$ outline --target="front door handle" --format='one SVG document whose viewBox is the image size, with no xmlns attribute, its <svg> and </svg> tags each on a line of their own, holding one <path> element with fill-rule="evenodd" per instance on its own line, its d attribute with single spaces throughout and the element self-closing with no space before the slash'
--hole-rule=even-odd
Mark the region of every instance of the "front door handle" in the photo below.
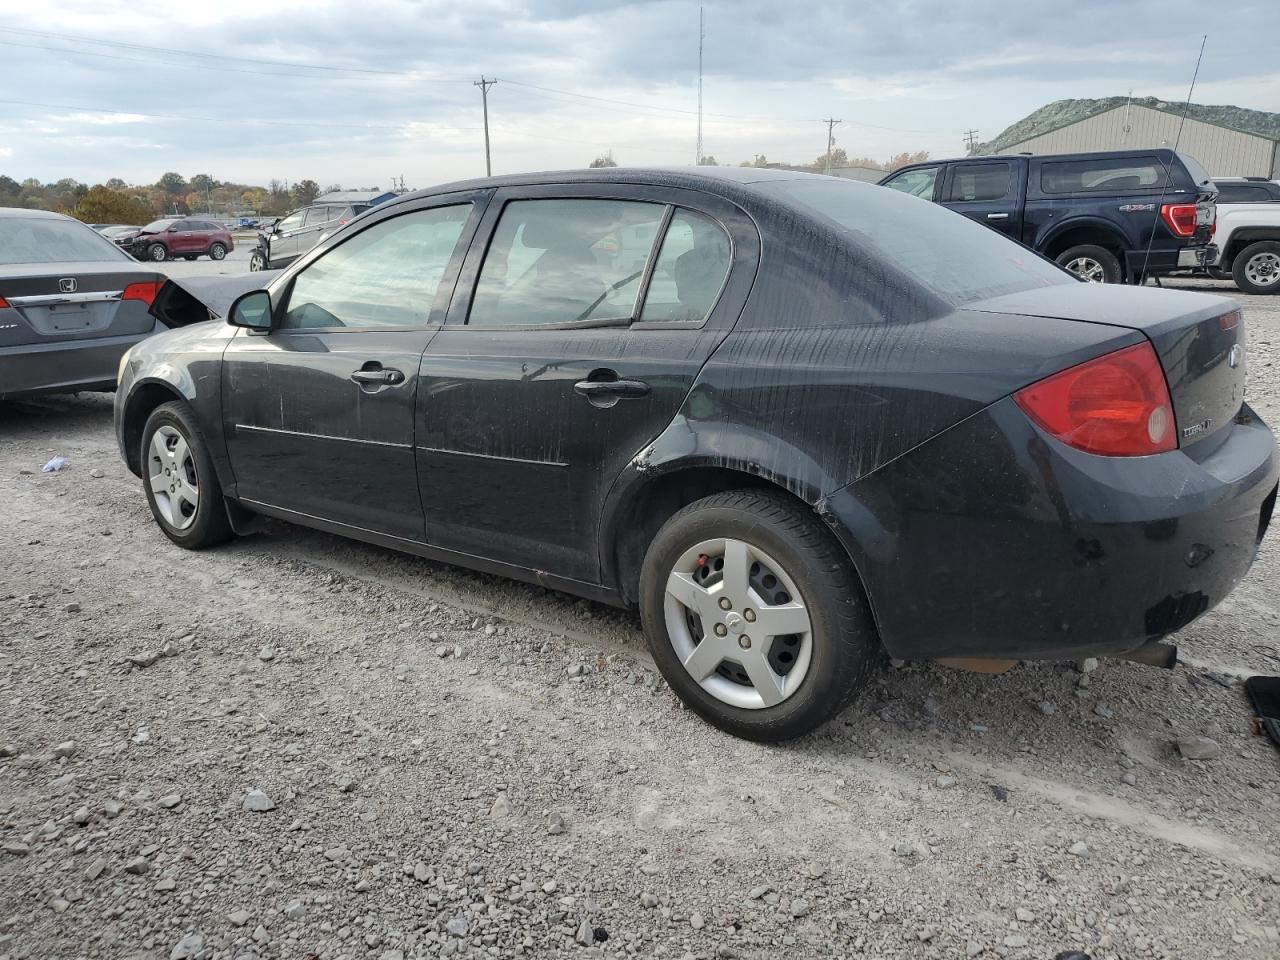
<svg viewBox="0 0 1280 960">
<path fill-rule="evenodd" d="M 386 368 L 370 363 L 350 374 L 350 379 L 358 384 L 381 385 L 395 385 L 403 382 L 405 377 L 402 371 L 392 368 Z"/>
<path fill-rule="evenodd" d="M 988 213 L 985 219 L 992 220 L 1004 220 L 1009 219 L 1009 213 Z"/>
</svg>

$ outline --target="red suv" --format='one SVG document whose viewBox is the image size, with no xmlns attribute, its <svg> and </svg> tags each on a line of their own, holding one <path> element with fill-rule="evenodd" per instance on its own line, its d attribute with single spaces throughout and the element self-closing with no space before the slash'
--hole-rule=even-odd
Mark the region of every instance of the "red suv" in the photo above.
<svg viewBox="0 0 1280 960">
<path fill-rule="evenodd" d="M 154 221 L 141 229 L 138 234 L 127 242 L 127 249 L 139 260 L 162 261 L 179 257 L 191 260 L 206 254 L 213 260 L 222 260 L 234 247 L 232 236 L 225 227 L 208 221 L 184 218 L 168 218 Z"/>
</svg>

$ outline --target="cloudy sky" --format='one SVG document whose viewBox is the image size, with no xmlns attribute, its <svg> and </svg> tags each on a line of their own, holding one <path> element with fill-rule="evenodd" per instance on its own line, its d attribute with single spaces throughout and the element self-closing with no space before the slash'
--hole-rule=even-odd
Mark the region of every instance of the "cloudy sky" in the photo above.
<svg viewBox="0 0 1280 960">
<path fill-rule="evenodd" d="M 0 0 L 0 173 L 20 178 L 154 181 L 166 170 L 262 184 L 273 178 L 386 187 L 393 175 L 416 187 L 484 173 L 479 75 L 499 78 L 489 94 L 494 173 L 581 166 L 606 149 L 628 166 L 692 163 L 696 132 L 698 3 L 565 0 L 221 0 L 191 4 L 172 0 Z M 763 152 L 772 160 L 806 162 L 825 150 L 825 116 L 842 119 L 835 138 L 851 155 L 881 158 L 906 150 L 953 156 L 971 126 L 983 140 L 1053 99 L 1127 94 L 1184 99 L 1203 29 L 1216 29 L 1199 0 L 1077 0 L 1068 6 L 1047 0 L 901 0 L 838 4 L 741 1 L 705 4 L 704 151 L 733 164 Z M 1280 59 L 1272 32 L 1221 27 L 1210 36 L 1194 100 L 1280 112 Z M 1232 23 L 1271 22 L 1272 2 L 1234 3 Z"/>
</svg>

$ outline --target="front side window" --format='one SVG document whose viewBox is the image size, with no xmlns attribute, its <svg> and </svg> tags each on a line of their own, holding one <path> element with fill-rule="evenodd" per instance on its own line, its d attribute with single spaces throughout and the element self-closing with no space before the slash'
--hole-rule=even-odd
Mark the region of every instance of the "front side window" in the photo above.
<svg viewBox="0 0 1280 960">
<path fill-rule="evenodd" d="M 918 197 L 930 200 L 934 197 L 935 185 L 939 171 L 939 167 L 932 167 L 909 170 L 888 181 L 884 185 L 896 190 Z"/>
<path fill-rule="evenodd" d="M 666 207 L 656 203 L 590 199 L 552 199 L 509 202 L 504 208 L 481 271 L 468 321 L 472 326 L 554 324 L 605 319 L 629 319 L 634 317 L 639 289 Z"/>
<path fill-rule="evenodd" d="M 732 250 L 729 238 L 718 224 L 704 215 L 679 209 L 673 216 L 665 236 L 656 262 L 640 317 L 640 321 L 674 321 L 700 323 L 710 312 L 724 284 L 731 262 Z"/>
<path fill-rule="evenodd" d="M 316 226 L 326 223 L 330 217 L 330 208 L 310 208 L 305 211 L 305 215 L 304 226 Z"/>
<path fill-rule="evenodd" d="M 303 212 L 297 212 L 286 217 L 278 223 L 277 228 L 279 232 L 287 232 L 298 229 L 302 224 L 303 216 Z"/>
<path fill-rule="evenodd" d="M 1012 178 L 1010 164 L 1005 162 L 978 164 L 958 164 L 953 169 L 951 185 L 948 191 L 948 200 L 954 202 L 971 202 L 1000 200 L 1008 194 Z"/>
<path fill-rule="evenodd" d="M 399 327 L 420 327 L 428 324 L 443 278 L 473 206 L 469 203 L 412 212 L 377 223 L 331 250 L 300 272 L 294 280 L 280 329 Z"/>
</svg>

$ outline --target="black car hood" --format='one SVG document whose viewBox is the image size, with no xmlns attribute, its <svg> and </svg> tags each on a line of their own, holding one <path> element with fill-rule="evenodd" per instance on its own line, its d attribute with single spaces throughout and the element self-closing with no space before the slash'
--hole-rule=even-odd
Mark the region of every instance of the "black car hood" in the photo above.
<svg viewBox="0 0 1280 960">
<path fill-rule="evenodd" d="M 239 275 L 170 278 L 159 290 L 150 308 L 151 314 L 171 329 L 216 318 L 224 318 L 237 298 L 251 291 L 264 289 L 281 271 L 261 271 Z"/>
</svg>

